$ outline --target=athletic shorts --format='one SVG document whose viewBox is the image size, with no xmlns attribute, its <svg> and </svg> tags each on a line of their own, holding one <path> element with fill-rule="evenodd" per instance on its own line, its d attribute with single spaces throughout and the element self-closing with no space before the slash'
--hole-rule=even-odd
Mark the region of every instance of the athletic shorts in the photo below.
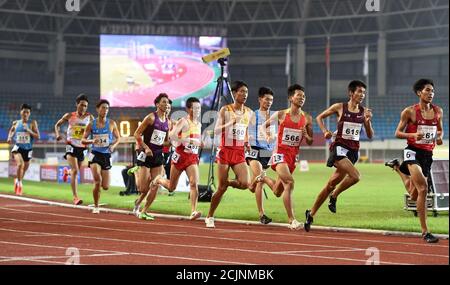
<svg viewBox="0 0 450 285">
<path fill-rule="evenodd" d="M 242 163 L 246 163 L 245 154 L 243 150 L 229 149 L 231 148 L 222 147 L 224 148 L 220 148 L 216 156 L 216 162 L 222 164 L 233 166 Z"/>
<path fill-rule="evenodd" d="M 11 151 L 11 153 L 19 153 L 22 157 L 23 161 L 27 162 L 31 160 L 32 159 L 32 155 L 33 151 L 32 149 L 27 150 L 19 147 L 20 146 L 15 145 L 14 146 Z"/>
<path fill-rule="evenodd" d="M 250 161 L 255 160 L 261 163 L 261 164 L 264 170 L 270 167 L 269 162 L 272 155 L 272 151 L 270 150 L 262 149 L 258 147 L 252 147 L 251 151 L 249 152 L 245 152 L 245 157 L 248 165 L 250 165 Z"/>
<path fill-rule="evenodd" d="M 400 166 L 399 170 L 406 175 L 410 176 L 410 172 L 408 168 L 408 164 L 416 164 L 420 166 L 422 170 L 422 172 L 425 177 L 429 177 L 430 172 L 432 163 L 433 163 L 432 152 L 419 149 L 411 146 L 408 146 L 403 150 L 404 158 L 403 162 Z"/>
<path fill-rule="evenodd" d="M 143 166 L 150 169 L 151 168 L 155 168 L 164 165 L 165 162 L 163 153 L 161 152 L 156 153 L 155 152 L 153 156 L 147 156 L 143 150 L 138 150 L 137 152 L 136 150 L 137 160 L 137 165 L 139 166 Z"/>
<path fill-rule="evenodd" d="M 353 165 L 358 161 L 359 157 L 359 151 L 352 150 L 345 146 L 337 144 L 333 144 L 330 148 L 330 154 L 326 165 L 329 167 L 333 167 L 335 162 L 347 158 L 350 160 Z"/>
<path fill-rule="evenodd" d="M 276 170 L 276 166 L 281 163 L 285 163 L 288 165 L 291 175 L 294 171 L 296 167 L 296 154 L 288 153 L 284 153 L 278 152 L 280 153 L 274 153 L 270 159 L 270 163 L 271 167 L 275 172 Z"/>
<path fill-rule="evenodd" d="M 189 166 L 194 165 L 198 165 L 199 163 L 199 158 L 198 154 L 187 153 L 183 152 L 179 153 L 175 151 L 172 155 L 171 159 L 171 163 L 175 166 L 177 170 L 182 171 L 186 170 Z"/>
<path fill-rule="evenodd" d="M 84 161 L 85 155 L 87 153 L 87 149 L 82 147 L 77 147 L 70 144 L 66 145 L 66 151 L 64 157 L 64 159 L 68 160 L 67 159 L 67 155 L 69 154 L 73 157 L 77 158 L 78 162 L 80 162 Z"/>
<path fill-rule="evenodd" d="M 93 151 L 89 154 L 88 161 L 88 165 L 90 168 L 91 164 L 96 164 L 100 165 L 102 170 L 107 170 L 111 169 L 112 166 L 111 161 L 111 154 L 107 153 L 102 153 L 94 151 Z"/>
</svg>

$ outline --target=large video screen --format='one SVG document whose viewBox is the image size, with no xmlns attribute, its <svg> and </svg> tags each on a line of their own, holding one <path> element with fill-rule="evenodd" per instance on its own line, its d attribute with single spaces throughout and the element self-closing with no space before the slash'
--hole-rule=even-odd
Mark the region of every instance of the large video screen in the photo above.
<svg viewBox="0 0 450 285">
<path fill-rule="evenodd" d="M 154 98 L 160 93 L 167 93 L 173 102 L 173 107 L 182 107 L 184 101 L 189 97 L 204 98 L 214 93 L 217 78 L 220 74 L 220 67 L 217 62 L 206 64 L 202 62 L 201 57 L 227 46 L 225 38 L 219 37 L 190 37 L 168 36 L 126 35 L 100 35 L 100 56 L 101 98 L 109 101 L 112 107 L 146 107 L 153 106 Z"/>
</svg>

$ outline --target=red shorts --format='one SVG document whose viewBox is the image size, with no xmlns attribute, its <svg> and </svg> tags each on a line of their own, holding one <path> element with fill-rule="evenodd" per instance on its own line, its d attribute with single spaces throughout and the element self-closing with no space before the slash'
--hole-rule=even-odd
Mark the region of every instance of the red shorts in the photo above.
<svg viewBox="0 0 450 285">
<path fill-rule="evenodd" d="M 183 152 L 178 153 L 177 151 L 174 151 L 172 155 L 172 165 L 174 165 L 179 171 L 183 171 L 187 168 L 192 165 L 198 165 L 199 163 L 199 158 L 198 154 L 187 153 Z"/>
<path fill-rule="evenodd" d="M 225 147 L 221 148 L 220 148 L 216 156 L 216 162 L 221 164 L 225 164 L 231 166 L 233 166 L 242 163 L 246 163 L 245 154 L 244 149 L 240 150 L 241 149 L 235 150 L 237 149 L 231 149 Z"/>
<path fill-rule="evenodd" d="M 276 170 L 276 166 L 281 163 L 286 163 L 288 166 L 291 174 L 293 173 L 296 167 L 296 154 L 288 153 L 283 153 L 279 152 L 281 153 L 274 153 L 271 158 L 271 167 L 275 172 Z"/>
</svg>

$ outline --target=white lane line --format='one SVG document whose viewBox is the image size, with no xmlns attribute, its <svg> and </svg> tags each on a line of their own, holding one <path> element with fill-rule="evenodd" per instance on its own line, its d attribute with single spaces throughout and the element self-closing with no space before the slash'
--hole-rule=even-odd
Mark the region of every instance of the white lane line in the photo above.
<svg viewBox="0 0 450 285">
<path fill-rule="evenodd" d="M 34 260 L 59 259 L 67 259 L 70 257 L 68 256 L 18 256 L 14 257 L 4 256 L 0 256 L 0 263 L 3 262 L 9 262 L 25 260 L 29 261 Z M 86 257 L 99 257 L 114 256 L 129 255 L 125 253 L 105 253 L 103 254 L 82 255 L 77 255 L 80 259 Z"/>
</svg>

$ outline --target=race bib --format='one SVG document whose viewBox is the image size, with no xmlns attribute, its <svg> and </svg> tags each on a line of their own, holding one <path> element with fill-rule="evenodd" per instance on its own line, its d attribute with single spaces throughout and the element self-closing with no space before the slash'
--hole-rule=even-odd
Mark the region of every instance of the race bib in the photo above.
<svg viewBox="0 0 450 285">
<path fill-rule="evenodd" d="M 404 161 L 412 161 L 416 160 L 416 152 L 409 149 L 405 149 L 404 152 Z"/>
<path fill-rule="evenodd" d="M 437 130 L 437 126 L 422 125 L 418 125 L 417 132 L 423 133 L 424 135 L 422 139 L 418 141 L 415 142 L 418 144 L 433 144 L 434 141 L 436 136 Z"/>
<path fill-rule="evenodd" d="M 360 139 L 360 135 L 362 124 L 358 123 L 348 122 L 344 122 L 343 127 L 342 134 L 342 138 L 348 140 L 359 141 Z"/>
<path fill-rule="evenodd" d="M 340 146 L 336 146 L 336 155 L 339 156 L 347 156 L 347 154 L 349 150 L 347 150 L 347 149 Z"/>
<path fill-rule="evenodd" d="M 93 144 L 96 147 L 108 147 L 110 145 L 109 134 L 94 134 L 93 136 L 94 140 L 98 140 L 98 142 Z"/>
<path fill-rule="evenodd" d="M 151 138 L 150 143 L 151 143 L 155 145 L 161 146 L 163 143 L 165 139 L 167 133 L 166 132 L 155 129 L 154 128 Z"/>
<path fill-rule="evenodd" d="M 283 145 L 294 146 L 298 147 L 300 144 L 302 138 L 302 134 L 301 130 L 288 128 L 284 128 L 282 138 L 282 143 Z"/>
<path fill-rule="evenodd" d="M 92 162 L 95 156 L 93 153 L 89 153 L 88 157 L 88 161 L 91 162 Z"/>
<path fill-rule="evenodd" d="M 175 152 L 173 153 L 171 158 L 174 163 L 178 163 L 180 156 L 178 153 Z"/>
<path fill-rule="evenodd" d="M 71 128 L 71 132 L 70 136 L 74 139 L 81 140 L 84 134 L 84 133 L 86 126 L 72 126 Z"/>
<path fill-rule="evenodd" d="M 272 157 L 272 164 L 276 164 L 284 162 L 284 154 L 277 154 L 279 153 L 275 154 Z"/>
<path fill-rule="evenodd" d="M 74 150 L 72 146 L 70 145 L 66 145 L 66 153 L 73 153 L 73 149 Z"/>
<path fill-rule="evenodd" d="M 16 143 L 23 144 L 29 144 L 31 140 L 30 135 L 28 132 L 17 132 L 16 135 Z"/>
<path fill-rule="evenodd" d="M 188 144 L 190 145 L 185 146 L 185 152 L 194 154 L 198 154 L 199 152 L 199 146 L 192 144 Z"/>
<path fill-rule="evenodd" d="M 144 151 L 142 151 L 138 154 L 137 159 L 138 160 L 142 162 L 145 162 L 147 156 L 146 155 Z"/>
<path fill-rule="evenodd" d="M 232 139 L 240 141 L 244 141 L 247 125 L 243 124 L 236 124 L 231 128 L 229 129 L 228 136 L 229 139 Z"/>
<path fill-rule="evenodd" d="M 245 157 L 248 158 L 257 159 L 259 151 L 257 150 L 255 150 L 251 149 L 250 151 L 246 151 L 245 153 Z"/>
</svg>

